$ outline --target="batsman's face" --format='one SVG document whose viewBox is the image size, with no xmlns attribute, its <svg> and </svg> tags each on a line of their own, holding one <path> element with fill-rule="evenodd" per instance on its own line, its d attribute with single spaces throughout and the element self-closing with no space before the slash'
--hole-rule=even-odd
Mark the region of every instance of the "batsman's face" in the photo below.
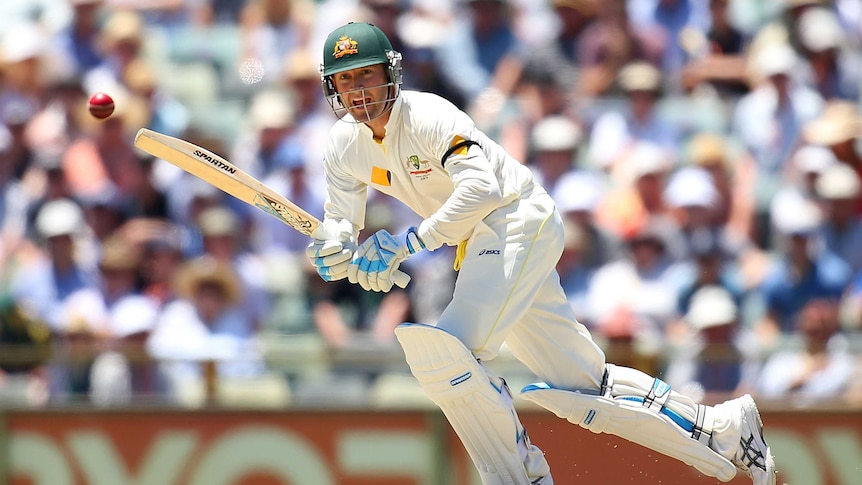
<svg viewBox="0 0 862 485">
<path fill-rule="evenodd" d="M 334 84 L 343 105 L 357 121 L 366 121 L 375 119 L 387 108 L 388 94 L 391 87 L 387 77 L 385 68 L 382 63 L 341 72 L 333 75 Z"/>
</svg>

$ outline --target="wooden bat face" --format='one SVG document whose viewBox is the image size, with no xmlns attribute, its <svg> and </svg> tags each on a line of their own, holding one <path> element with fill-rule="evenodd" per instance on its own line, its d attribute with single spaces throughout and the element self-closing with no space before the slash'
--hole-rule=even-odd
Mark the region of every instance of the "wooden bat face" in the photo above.
<svg viewBox="0 0 862 485">
<path fill-rule="evenodd" d="M 175 165 L 231 195 L 270 214 L 300 232 L 309 236 L 320 223 L 315 217 L 269 187 L 221 157 L 201 147 L 183 140 L 143 128 L 136 133 L 135 146 L 152 155 Z"/>
</svg>

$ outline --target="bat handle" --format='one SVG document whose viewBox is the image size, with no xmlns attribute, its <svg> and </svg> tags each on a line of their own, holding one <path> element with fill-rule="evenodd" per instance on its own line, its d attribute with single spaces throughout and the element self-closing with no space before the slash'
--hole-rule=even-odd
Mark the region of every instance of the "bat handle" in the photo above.
<svg viewBox="0 0 862 485">
<path fill-rule="evenodd" d="M 406 273 L 397 269 L 393 274 L 394 280 L 394 284 L 402 289 L 406 287 L 412 278 Z"/>
</svg>

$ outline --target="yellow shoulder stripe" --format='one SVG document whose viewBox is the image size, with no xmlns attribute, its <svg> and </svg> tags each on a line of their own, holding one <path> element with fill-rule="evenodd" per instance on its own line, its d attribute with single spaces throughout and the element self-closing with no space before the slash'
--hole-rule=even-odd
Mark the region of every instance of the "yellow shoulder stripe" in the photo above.
<svg viewBox="0 0 862 485">
<path fill-rule="evenodd" d="M 451 154 L 456 155 L 466 155 L 469 149 L 470 145 L 465 144 L 452 152 Z M 468 140 L 459 135 L 456 135 L 450 143 L 449 147 L 451 148 L 456 146 Z"/>
</svg>

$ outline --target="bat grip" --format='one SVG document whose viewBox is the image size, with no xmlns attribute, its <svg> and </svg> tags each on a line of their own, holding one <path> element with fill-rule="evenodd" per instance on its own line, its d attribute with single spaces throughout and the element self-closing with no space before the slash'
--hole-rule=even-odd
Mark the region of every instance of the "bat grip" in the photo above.
<svg viewBox="0 0 862 485">
<path fill-rule="evenodd" d="M 411 277 L 406 273 L 397 269 L 393 274 L 394 282 L 395 285 L 403 289 L 410 283 Z"/>
</svg>

